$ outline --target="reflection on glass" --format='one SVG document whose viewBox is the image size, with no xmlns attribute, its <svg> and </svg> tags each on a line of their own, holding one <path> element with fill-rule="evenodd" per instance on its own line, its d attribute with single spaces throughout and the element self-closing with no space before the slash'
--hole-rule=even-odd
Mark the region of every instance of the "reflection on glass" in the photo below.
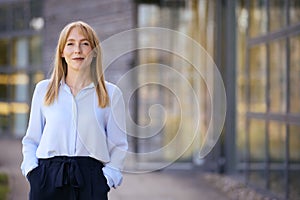
<svg viewBox="0 0 300 200">
<path fill-rule="evenodd" d="M 30 49 L 29 57 L 30 55 L 29 61 L 31 65 L 41 65 L 42 63 L 42 53 L 41 38 L 38 34 L 37 36 L 32 36 L 30 39 L 30 46 L 29 51 Z"/>
<path fill-rule="evenodd" d="M 290 7 L 289 11 L 290 9 L 290 23 L 293 24 L 300 23 L 300 1 L 298 0 L 289 0 Z"/>
<path fill-rule="evenodd" d="M 249 134 L 250 150 L 250 157 L 252 162 L 261 161 L 263 161 L 265 158 L 265 121 L 259 120 L 254 120 L 254 119 L 250 121 L 250 130 Z"/>
<path fill-rule="evenodd" d="M 270 31 L 274 31 L 279 30 L 279 29 L 284 27 L 285 25 L 286 18 L 285 5 L 285 0 L 271 0 L 270 2 L 269 0 L 270 14 Z"/>
<path fill-rule="evenodd" d="M 12 65 L 15 66 L 22 68 L 25 68 L 29 63 L 29 58 L 28 54 L 29 54 L 28 42 L 27 38 L 23 37 L 22 38 L 18 38 L 14 40 L 13 41 L 13 50 L 12 61 Z"/>
<path fill-rule="evenodd" d="M 139 24 L 138 25 L 139 27 L 152 26 L 157 26 L 160 20 L 159 21 L 160 17 L 159 14 L 160 14 L 158 6 L 153 4 L 140 4 L 138 7 L 138 20 Z"/>
<path fill-rule="evenodd" d="M 34 17 L 40 17 L 43 15 L 42 11 L 43 13 L 43 8 L 42 10 L 43 5 L 43 1 L 39 0 L 30 0 L 30 7 L 31 15 L 32 19 Z"/>
<path fill-rule="evenodd" d="M 24 136 L 26 129 L 27 124 L 28 116 L 27 114 L 13 114 L 12 116 L 13 130 L 12 130 L 15 134 L 16 137 L 20 137 Z"/>
<path fill-rule="evenodd" d="M 238 160 L 242 162 L 245 161 L 246 151 L 246 119 L 245 115 L 247 110 L 247 104 L 248 100 L 246 91 L 248 86 L 247 83 L 248 74 L 247 74 L 245 66 L 246 58 L 245 59 L 246 51 L 246 29 L 248 25 L 248 12 L 245 8 L 244 1 L 237 1 L 237 17 L 238 21 L 237 36 L 237 118 L 240 119 L 236 121 L 237 125 L 237 146 L 238 150 L 237 152 Z"/>
<path fill-rule="evenodd" d="M 263 170 L 259 171 L 250 171 L 249 181 L 254 185 L 258 187 L 263 188 L 265 187 L 265 174 Z"/>
<path fill-rule="evenodd" d="M 16 30 L 20 30 L 28 28 L 29 22 L 29 20 L 26 12 L 28 9 L 28 5 L 25 4 L 27 3 L 17 3 L 19 4 L 14 4 L 12 11 L 12 15 L 13 21 L 12 20 L 13 29 Z"/>
<path fill-rule="evenodd" d="M 10 125 L 9 115 L 2 115 L 0 111 L 0 134 L 1 132 L 0 136 L 1 135 L 4 133 L 10 132 L 9 131 L 9 123 Z"/>
<path fill-rule="evenodd" d="M 299 89 L 300 83 L 300 36 L 299 34 L 298 36 L 290 38 L 290 112 L 293 113 L 300 113 L 300 91 Z"/>
<path fill-rule="evenodd" d="M 270 149 L 269 150 L 270 154 L 271 162 L 283 162 L 285 157 L 285 140 L 286 136 L 285 125 L 281 123 L 271 122 L 269 124 L 269 145 Z"/>
<path fill-rule="evenodd" d="M 8 96 L 8 85 L 4 84 L 0 84 L 0 101 L 2 101 L 7 100 Z"/>
<path fill-rule="evenodd" d="M 292 125 L 290 125 L 290 134 L 289 147 L 290 159 L 292 163 L 296 163 L 300 164 L 300 126 Z"/>
<path fill-rule="evenodd" d="M 11 75 L 10 79 L 11 87 L 11 100 L 14 101 L 21 102 L 25 102 L 28 100 L 29 88 L 29 78 L 27 74 L 23 74 L 19 73 L 21 74 L 15 74 Z"/>
<path fill-rule="evenodd" d="M 9 61 L 8 60 L 8 54 L 9 56 L 8 49 L 8 40 L 6 39 L 0 39 L 0 67 L 4 65 L 8 65 Z"/>
<path fill-rule="evenodd" d="M 42 72 L 36 72 L 33 76 L 32 80 L 31 78 L 32 82 L 31 81 L 32 85 L 34 85 L 45 78 L 44 73 Z"/>
<path fill-rule="evenodd" d="M 270 111 L 273 112 L 279 112 L 284 113 L 286 110 L 286 57 L 285 40 L 278 40 L 280 41 L 275 41 L 270 44 Z"/>
<path fill-rule="evenodd" d="M 290 171 L 289 174 L 289 180 L 290 182 L 289 187 L 290 185 L 289 192 L 289 196 L 291 200 L 296 200 L 300 199 L 300 189 L 299 191 L 300 185 L 300 175 L 299 171 Z"/>
<path fill-rule="evenodd" d="M 257 46 L 252 48 L 250 51 L 250 59 L 249 57 L 250 63 L 250 95 L 250 111 L 255 112 L 265 112 L 266 110 L 266 103 L 265 99 L 266 93 L 266 49 L 265 45 L 260 45 L 262 46 Z"/>
<path fill-rule="evenodd" d="M 237 155 L 240 162 L 241 160 L 241 162 L 246 160 L 246 126 L 246 120 L 245 115 L 244 113 L 240 113 L 238 117 L 239 120 L 237 120 L 237 149 L 238 147 Z"/>
<path fill-rule="evenodd" d="M 0 102 L 0 115 L 9 115 L 10 113 L 10 107 L 9 103 L 4 102 Z"/>
<path fill-rule="evenodd" d="M 290 165 L 295 165 L 299 167 L 300 161 L 300 126 L 292 125 L 290 125 L 289 128 L 290 133 L 289 142 Z M 290 171 L 289 174 L 290 186 L 289 190 L 290 194 L 290 199 L 300 199 L 300 189 L 299 191 L 300 185 L 300 175 L 299 170 L 297 171 Z"/>
<path fill-rule="evenodd" d="M 5 32 L 7 29 L 7 18 L 8 10 L 7 6 L 3 5 L 0 5 L 0 32 Z"/>
<path fill-rule="evenodd" d="M 285 189 L 284 174 L 283 170 L 280 170 L 276 171 L 271 171 L 270 174 L 270 188 L 273 193 L 276 194 L 277 197 L 282 198 L 284 197 Z"/>
<path fill-rule="evenodd" d="M 249 30 L 251 38 L 252 37 L 259 36 L 267 32 L 267 0 L 251 0 L 250 3 L 250 11 L 249 15 L 250 19 Z"/>
<path fill-rule="evenodd" d="M 13 85 L 11 86 L 12 90 L 11 91 L 12 95 L 12 99 L 13 101 L 22 102 L 26 102 L 28 98 L 28 85 L 23 84 L 19 84 L 17 85 Z"/>
</svg>

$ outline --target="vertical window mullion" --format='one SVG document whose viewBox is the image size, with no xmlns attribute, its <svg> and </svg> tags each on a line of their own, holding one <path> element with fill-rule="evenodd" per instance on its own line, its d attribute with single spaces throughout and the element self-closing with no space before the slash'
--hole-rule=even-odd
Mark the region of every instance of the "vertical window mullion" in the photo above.
<svg viewBox="0 0 300 200">
<path fill-rule="evenodd" d="M 250 109 L 250 72 L 249 59 L 249 55 L 250 51 L 248 42 L 249 40 L 249 27 L 251 23 L 251 17 L 248 17 L 248 25 L 246 29 L 246 50 L 245 61 L 246 79 L 247 83 L 246 84 L 246 92 L 245 90 L 246 96 L 246 113 L 248 113 Z M 246 145 L 245 156 L 245 178 L 246 182 L 249 182 L 250 178 L 250 134 L 249 136 L 250 126 L 249 124 L 250 122 L 249 118 L 246 114 L 246 122 L 245 141 Z M 250 13 L 250 0 L 246 0 L 245 5 L 247 12 Z"/>
<path fill-rule="evenodd" d="M 266 189 L 270 190 L 270 147 L 269 142 L 270 138 L 269 129 L 269 119 L 267 118 L 265 122 L 266 127 L 265 132 L 265 185 Z M 267 55 L 266 62 L 266 94 L 265 92 L 266 98 L 265 96 L 266 104 L 266 113 L 269 113 L 270 111 L 270 44 L 268 41 L 266 44 L 266 57 Z M 267 35 L 270 31 L 270 4 L 269 0 L 266 0 L 267 18 Z"/>
<path fill-rule="evenodd" d="M 285 144 L 285 150 L 284 169 L 284 179 L 285 193 L 284 195 L 286 199 L 289 199 L 289 166 L 290 154 L 289 150 L 290 145 L 289 143 L 290 137 L 290 133 L 289 124 L 286 123 L 285 126 L 286 131 Z M 290 40 L 288 36 L 286 38 L 286 87 L 286 98 L 285 109 L 287 115 L 290 111 Z M 285 27 L 289 27 L 290 23 L 290 14 L 289 12 L 290 2 L 291 1 L 287 0 L 285 2 L 285 12 L 286 16 Z"/>
</svg>

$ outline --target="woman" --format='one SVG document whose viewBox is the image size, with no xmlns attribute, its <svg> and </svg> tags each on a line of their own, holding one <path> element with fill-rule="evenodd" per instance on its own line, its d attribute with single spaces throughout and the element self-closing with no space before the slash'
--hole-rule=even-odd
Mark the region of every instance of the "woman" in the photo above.
<svg viewBox="0 0 300 200">
<path fill-rule="evenodd" d="M 23 147 L 23 161 L 21 166 L 22 172 L 30 182 L 30 200 L 66 200 L 70 199 L 89 200 L 102 200 L 107 199 L 107 194 L 111 187 L 120 186 L 122 179 L 121 171 L 128 146 L 125 129 L 125 112 L 123 98 L 120 90 L 114 85 L 105 81 L 102 69 L 101 50 L 98 37 L 93 29 L 86 23 L 79 21 L 69 24 L 61 31 L 57 46 L 53 72 L 50 80 L 43 80 L 37 84 L 33 96 L 29 122 L 27 131 L 22 141 Z"/>
</svg>

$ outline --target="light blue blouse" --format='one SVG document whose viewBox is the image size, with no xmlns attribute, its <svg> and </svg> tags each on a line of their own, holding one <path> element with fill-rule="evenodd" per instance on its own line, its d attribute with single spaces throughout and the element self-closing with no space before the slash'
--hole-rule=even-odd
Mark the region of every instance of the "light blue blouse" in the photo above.
<svg viewBox="0 0 300 200">
<path fill-rule="evenodd" d="M 102 162 L 105 166 L 103 172 L 110 186 L 116 187 L 120 185 L 122 181 L 122 175 L 120 171 L 122 169 L 128 146 L 126 134 L 125 109 L 122 93 L 118 87 L 111 83 L 105 82 L 110 100 L 109 106 L 105 108 L 98 107 L 98 100 L 94 84 L 92 83 L 83 89 L 74 97 L 71 92 L 70 88 L 62 81 L 60 85 L 58 99 L 52 104 L 48 106 L 44 105 L 44 99 L 50 80 L 43 80 L 37 84 L 33 95 L 29 122 L 27 131 L 22 141 L 23 147 L 23 161 L 21 165 L 22 172 L 25 177 L 32 169 L 38 166 L 38 158 L 50 158 L 56 156 L 88 156 L 96 159 Z"/>
</svg>

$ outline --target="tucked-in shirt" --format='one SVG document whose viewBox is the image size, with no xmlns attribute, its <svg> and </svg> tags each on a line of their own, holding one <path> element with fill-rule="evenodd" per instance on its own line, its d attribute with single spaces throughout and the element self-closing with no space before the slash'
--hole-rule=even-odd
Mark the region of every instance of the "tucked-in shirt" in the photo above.
<svg viewBox="0 0 300 200">
<path fill-rule="evenodd" d="M 98 97 L 93 83 L 84 88 L 75 96 L 73 96 L 69 87 L 62 81 L 59 88 L 58 98 L 52 104 L 48 105 L 44 104 L 45 96 L 50 80 L 43 80 L 37 84 L 32 99 L 29 123 L 26 134 L 22 140 L 23 148 L 23 161 L 21 167 L 24 177 L 33 169 L 38 166 L 38 159 L 43 159 L 58 156 L 86 156 L 91 157 L 100 161 L 105 165 L 103 172 L 108 181 L 108 184 L 115 187 L 121 184 L 122 179 L 122 175 L 120 171 L 122 169 L 126 153 L 128 147 L 126 134 L 125 115 L 125 108 L 122 94 L 119 88 L 111 83 L 105 82 L 110 101 L 109 105 L 104 108 L 98 107 Z"/>
</svg>

